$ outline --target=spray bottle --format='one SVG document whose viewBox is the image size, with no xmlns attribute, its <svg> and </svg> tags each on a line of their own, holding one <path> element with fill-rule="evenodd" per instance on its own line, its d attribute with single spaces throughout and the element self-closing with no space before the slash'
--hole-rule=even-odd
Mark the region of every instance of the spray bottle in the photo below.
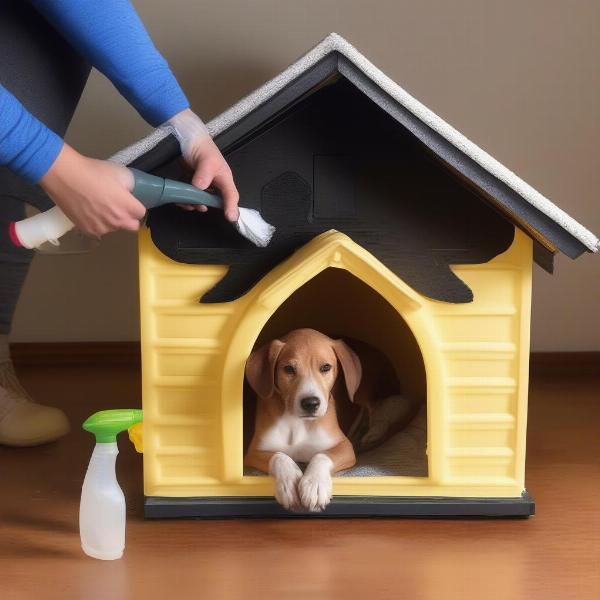
<svg viewBox="0 0 600 600">
<path fill-rule="evenodd" d="M 89 463 L 82 488 L 79 519 L 82 550 L 89 556 L 104 560 L 113 560 L 122 557 L 125 544 L 125 526 L 126 522 L 125 499 L 116 477 L 116 459 L 118 452 L 117 435 L 141 422 L 143 418 L 143 411 L 139 409 L 103 410 L 90 416 L 83 424 L 83 428 L 96 436 L 96 444 Z"/>
</svg>

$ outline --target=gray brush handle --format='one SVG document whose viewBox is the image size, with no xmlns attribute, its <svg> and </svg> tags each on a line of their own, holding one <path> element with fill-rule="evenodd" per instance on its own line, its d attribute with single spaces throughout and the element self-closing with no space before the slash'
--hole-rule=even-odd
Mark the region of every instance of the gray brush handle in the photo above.
<svg viewBox="0 0 600 600">
<path fill-rule="evenodd" d="M 185 183 L 152 175 L 134 168 L 129 168 L 134 177 L 134 185 L 132 193 L 148 210 L 165 204 L 176 203 L 202 205 L 223 209 L 223 199 L 218 195 L 207 192 Z"/>
</svg>

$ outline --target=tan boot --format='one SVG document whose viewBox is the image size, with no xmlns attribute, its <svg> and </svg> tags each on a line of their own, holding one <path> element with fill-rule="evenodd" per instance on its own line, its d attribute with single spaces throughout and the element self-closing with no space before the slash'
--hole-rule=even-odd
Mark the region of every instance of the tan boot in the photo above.
<svg viewBox="0 0 600 600">
<path fill-rule="evenodd" d="M 70 429 L 66 415 L 59 409 L 34 403 L 17 378 L 11 360 L 0 362 L 0 444 L 11 446 L 34 446 L 53 441 L 65 435 Z"/>
</svg>

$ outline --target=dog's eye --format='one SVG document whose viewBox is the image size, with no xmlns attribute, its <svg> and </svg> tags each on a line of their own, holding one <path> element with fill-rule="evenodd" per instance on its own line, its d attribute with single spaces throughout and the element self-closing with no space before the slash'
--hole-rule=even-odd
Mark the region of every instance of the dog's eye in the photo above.
<svg viewBox="0 0 600 600">
<path fill-rule="evenodd" d="M 294 375 L 296 372 L 296 370 L 294 366 L 292 365 L 285 365 L 283 369 L 285 373 L 289 374 L 290 375 Z"/>
<path fill-rule="evenodd" d="M 326 364 L 321 365 L 320 370 L 320 372 L 325 373 L 330 371 L 332 367 L 331 364 L 326 363 Z"/>
</svg>

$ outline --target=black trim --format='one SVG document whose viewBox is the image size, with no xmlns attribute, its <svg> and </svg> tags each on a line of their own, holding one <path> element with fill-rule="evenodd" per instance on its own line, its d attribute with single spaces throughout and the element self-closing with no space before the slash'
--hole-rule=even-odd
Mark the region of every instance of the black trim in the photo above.
<svg viewBox="0 0 600 600">
<path fill-rule="evenodd" d="M 179 141 L 171 134 L 164 138 L 155 146 L 129 163 L 130 166 L 143 171 L 150 172 L 155 170 L 181 155 Z"/>
<path fill-rule="evenodd" d="M 536 264 L 537 264 L 550 274 L 554 274 L 554 258 L 555 254 L 551 251 L 546 248 L 540 243 L 534 240 L 533 247 L 533 258 Z"/>
<path fill-rule="evenodd" d="M 392 497 L 370 496 L 336 496 L 323 513 L 292 513 L 285 510 L 271 497 L 191 497 L 187 498 L 169 497 L 145 497 L 145 517 L 154 519 L 161 518 L 232 518 L 253 517 L 269 518 L 274 517 L 297 518 L 315 517 L 319 518 L 368 517 L 480 517 L 494 518 L 507 517 L 519 518 L 528 517 L 535 514 L 535 502 L 525 489 L 521 497 L 505 498 L 461 498 L 439 497 Z"/>
</svg>

